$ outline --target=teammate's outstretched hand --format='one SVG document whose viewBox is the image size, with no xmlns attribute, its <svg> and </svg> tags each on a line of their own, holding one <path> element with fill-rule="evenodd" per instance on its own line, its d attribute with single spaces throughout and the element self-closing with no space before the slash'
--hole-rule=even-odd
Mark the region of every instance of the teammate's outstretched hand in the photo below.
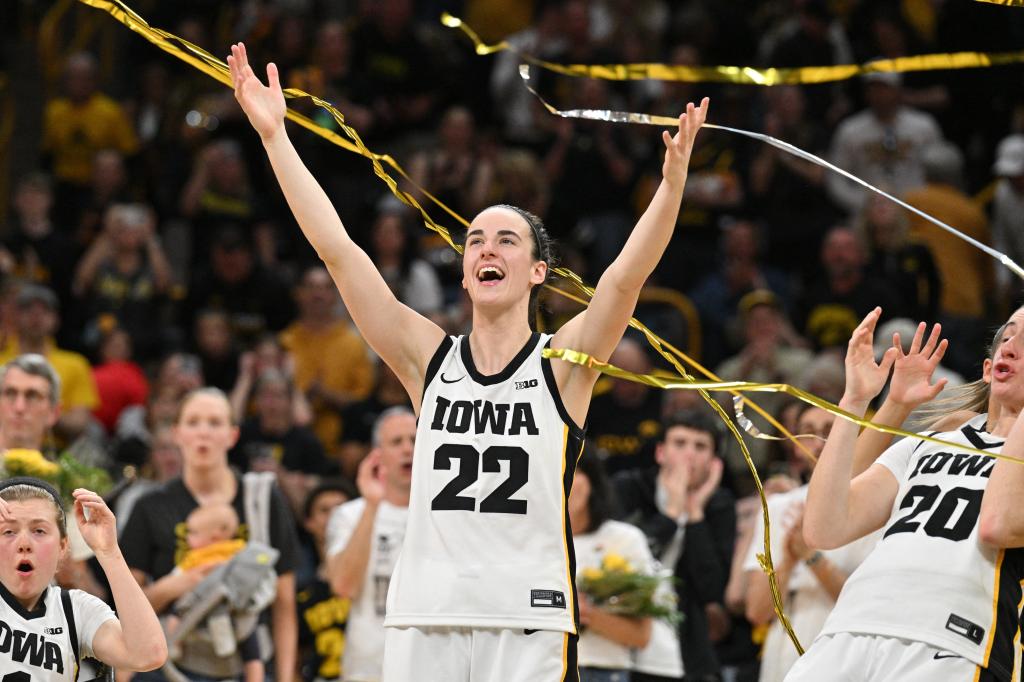
<svg viewBox="0 0 1024 682">
<path fill-rule="evenodd" d="M 252 125 L 264 141 L 268 140 L 283 129 L 286 110 L 285 99 L 280 85 L 277 67 L 272 62 L 267 65 L 268 86 L 264 86 L 254 72 L 248 61 L 246 49 L 242 42 L 231 46 L 231 54 L 226 58 L 230 70 L 235 96 Z"/>
<path fill-rule="evenodd" d="M 845 360 L 846 376 L 846 386 L 844 400 L 856 403 L 867 403 L 878 395 L 888 378 L 889 372 L 897 356 L 897 349 L 893 347 L 888 348 L 878 364 L 874 360 L 873 335 L 882 311 L 880 307 L 876 307 L 864 319 L 853 332 L 850 339 Z"/>
<path fill-rule="evenodd" d="M 692 102 L 687 104 L 686 112 L 679 116 L 678 131 L 674 136 L 667 131 L 663 131 L 663 140 L 666 147 L 666 152 L 663 167 L 663 176 L 666 181 L 675 185 L 680 185 L 684 183 L 696 134 L 705 122 L 709 105 L 709 100 L 706 96 L 696 108 Z"/>
<path fill-rule="evenodd" d="M 80 488 L 72 492 L 74 500 L 74 512 L 82 537 L 97 556 L 101 556 L 118 550 L 116 524 L 114 515 L 101 496 L 91 491 Z"/>
<path fill-rule="evenodd" d="M 889 391 L 889 399 L 901 404 L 914 408 L 933 399 L 946 387 L 947 379 L 941 379 L 933 384 L 931 382 L 933 373 L 941 360 L 948 346 L 948 340 L 941 338 L 941 325 L 935 324 L 926 342 L 922 343 L 927 325 L 923 322 L 918 325 L 908 353 L 903 353 L 898 333 L 894 335 L 893 346 L 896 350 L 894 369 Z"/>
</svg>

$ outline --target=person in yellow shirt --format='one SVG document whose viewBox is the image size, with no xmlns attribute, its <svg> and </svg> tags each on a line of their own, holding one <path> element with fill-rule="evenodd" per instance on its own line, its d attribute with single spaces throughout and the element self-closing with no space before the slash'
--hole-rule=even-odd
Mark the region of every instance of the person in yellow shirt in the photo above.
<svg viewBox="0 0 1024 682">
<path fill-rule="evenodd" d="M 339 316 L 337 311 L 339 297 L 327 269 L 322 266 L 314 266 L 305 272 L 295 293 L 300 315 L 280 336 L 282 345 L 293 354 L 295 362 L 294 380 L 298 389 L 306 392 L 312 406 L 314 417 L 312 427 L 327 451 L 331 454 L 336 450 L 342 426 L 339 411 L 350 404 L 367 397 L 373 387 L 374 371 L 366 344 L 350 324 Z"/>
<path fill-rule="evenodd" d="M 22 286 L 15 298 L 16 332 L 13 337 L 9 337 L 0 349 L 0 363 L 5 363 L 17 356 L 27 353 L 36 353 L 46 358 L 59 376 L 61 388 L 59 400 L 61 413 L 54 427 L 56 434 L 67 442 L 71 442 L 84 432 L 91 418 L 91 411 L 99 405 L 99 399 L 89 362 L 80 354 L 58 348 L 53 340 L 53 336 L 59 324 L 57 296 L 49 289 L 38 285 L 31 284 Z"/>
<path fill-rule="evenodd" d="M 94 161 L 97 153 L 105 149 L 114 149 L 129 157 L 138 150 L 139 143 L 132 125 L 120 104 L 111 98 L 99 92 L 97 87 L 98 71 L 95 58 L 90 53 L 80 52 L 69 57 L 65 68 L 63 93 L 47 103 L 44 114 L 43 133 L 43 150 L 50 159 L 53 174 L 58 184 L 58 206 L 68 212 L 69 208 L 64 202 L 70 201 L 77 207 L 89 189 Z"/>
</svg>

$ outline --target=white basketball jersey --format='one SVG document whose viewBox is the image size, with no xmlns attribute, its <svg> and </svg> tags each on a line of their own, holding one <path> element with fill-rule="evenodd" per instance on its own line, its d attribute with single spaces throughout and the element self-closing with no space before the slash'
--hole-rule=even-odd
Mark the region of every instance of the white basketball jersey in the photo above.
<svg viewBox="0 0 1024 682">
<path fill-rule="evenodd" d="M 445 338 L 428 367 L 417 430 L 408 523 L 404 544 L 388 593 L 386 626 L 453 626 L 536 629 L 576 632 L 575 563 L 566 503 L 584 435 L 571 421 L 559 397 L 550 363 L 540 355 L 551 336 L 535 333 L 502 373 L 482 376 L 473 363 L 467 337 Z"/>
<path fill-rule="evenodd" d="M 77 678 L 76 660 L 70 637 L 77 636 L 82 657 L 92 656 L 92 637 L 102 624 L 116 617 L 107 605 L 95 597 L 79 590 L 71 590 L 69 594 L 74 615 L 74 627 L 69 627 L 61 601 L 61 591 L 59 587 L 50 586 L 32 612 L 27 610 L 0 584 L 0 679 L 11 682 L 69 682 Z"/>
<path fill-rule="evenodd" d="M 1024 549 L 998 549 L 979 542 L 978 521 L 984 491 L 997 459 L 908 438 L 894 445 L 877 460 L 891 471 L 899 482 L 899 490 L 881 540 L 847 582 L 821 634 L 844 632 L 876 634 L 924 642 L 938 649 L 951 651 L 987 669 L 1001 679 L 1010 679 L 1015 659 L 1015 639 L 1018 635 L 1024 573 Z M 959 430 L 935 435 L 940 439 L 998 453 L 1003 441 L 984 431 L 987 415 L 979 415 Z"/>
</svg>

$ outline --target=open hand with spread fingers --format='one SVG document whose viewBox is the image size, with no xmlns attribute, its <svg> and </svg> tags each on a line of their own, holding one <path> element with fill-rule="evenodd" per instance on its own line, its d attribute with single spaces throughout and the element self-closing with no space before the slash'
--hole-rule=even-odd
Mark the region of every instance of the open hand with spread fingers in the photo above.
<svg viewBox="0 0 1024 682">
<path fill-rule="evenodd" d="M 941 324 L 934 324 L 926 342 L 922 343 L 927 325 L 922 321 L 917 328 L 908 352 L 904 354 L 898 333 L 894 334 L 893 346 L 896 351 L 893 376 L 890 385 L 888 397 L 897 403 L 914 408 L 935 398 L 946 387 L 947 379 L 941 379 L 933 384 L 932 377 L 948 346 L 948 340 L 941 338 Z"/>
<path fill-rule="evenodd" d="M 710 100 L 706 97 L 701 100 L 700 106 L 696 106 L 691 102 L 687 104 L 686 111 L 679 116 L 678 131 L 673 135 L 664 130 L 662 136 L 666 148 L 666 152 L 663 166 L 663 176 L 665 180 L 674 185 L 681 187 L 685 180 L 695 137 L 706 119 Z"/>
<path fill-rule="evenodd" d="M 268 85 L 264 86 L 250 66 L 244 43 L 239 43 L 231 46 L 231 54 L 227 58 L 236 98 L 252 125 L 265 142 L 284 129 L 284 119 L 286 112 L 285 98 L 279 80 L 278 69 L 274 63 L 269 63 L 266 68 Z"/>
<path fill-rule="evenodd" d="M 880 307 L 876 307 L 864 318 L 851 335 L 845 360 L 846 378 L 846 387 L 843 401 L 849 403 L 860 404 L 864 406 L 879 394 L 887 379 L 891 368 L 897 356 L 897 349 L 892 347 L 887 350 L 879 362 L 874 361 L 873 335 L 882 311 Z"/>
</svg>

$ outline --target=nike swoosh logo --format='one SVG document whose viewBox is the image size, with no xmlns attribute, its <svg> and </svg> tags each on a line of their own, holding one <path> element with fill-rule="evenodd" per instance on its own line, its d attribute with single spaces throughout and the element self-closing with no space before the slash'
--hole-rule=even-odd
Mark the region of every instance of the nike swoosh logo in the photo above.
<svg viewBox="0 0 1024 682">
<path fill-rule="evenodd" d="M 460 381 L 464 378 L 464 375 L 459 377 L 455 379 L 446 379 L 443 373 L 440 377 L 442 382 L 446 384 L 451 384 Z"/>
<path fill-rule="evenodd" d="M 961 658 L 961 656 L 957 654 L 951 653 L 936 652 L 933 657 L 934 660 L 949 658 Z"/>
</svg>

